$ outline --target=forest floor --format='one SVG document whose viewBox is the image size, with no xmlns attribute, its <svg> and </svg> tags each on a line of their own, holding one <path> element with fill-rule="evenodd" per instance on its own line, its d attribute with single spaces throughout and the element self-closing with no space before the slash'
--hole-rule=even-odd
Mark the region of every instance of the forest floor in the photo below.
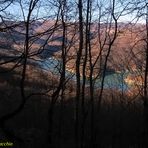
<svg viewBox="0 0 148 148">
<path fill-rule="evenodd" d="M 97 97 L 95 98 L 96 102 L 95 107 L 94 122 L 95 138 L 94 142 L 96 148 L 123 148 L 134 148 L 139 147 L 143 148 L 147 146 L 147 137 L 144 132 L 145 131 L 144 127 L 143 110 L 142 104 L 138 102 L 122 103 L 121 98 L 117 95 L 115 93 L 113 98 L 109 94 L 105 94 L 103 98 L 105 100 L 107 96 L 111 101 L 109 102 L 103 100 L 100 111 L 98 113 L 97 101 Z M 17 137 L 18 137 L 22 140 L 11 141 L 14 143 L 14 148 L 49 148 L 48 131 L 48 111 L 50 104 L 50 97 L 37 95 L 29 98 L 26 103 L 22 111 L 14 117 L 7 121 L 5 125 L 7 129 Z M 52 144 L 53 148 L 72 148 L 75 146 L 74 133 L 74 128 L 75 118 L 74 114 L 75 106 L 75 100 L 74 95 L 67 94 L 66 98 L 61 106 L 60 98 L 59 96 L 59 101 L 55 104 L 53 117 L 52 140 Z M 6 73 L 1 72 L 5 70 L 8 70 L 8 68 L 1 67 L 0 70 L 0 117 L 14 111 L 19 105 L 21 101 L 20 84 L 20 78 L 21 78 L 19 70 L 13 71 Z M 26 86 L 26 95 L 31 93 L 44 91 L 48 88 L 55 86 L 56 88 L 57 82 L 55 78 L 51 84 L 51 76 L 41 73 L 36 68 L 31 67 L 32 71 L 28 72 L 26 76 L 27 77 Z M 87 96 L 85 104 L 85 110 L 87 111 L 87 115 L 85 121 L 84 144 L 86 148 L 89 148 L 90 140 L 91 127 L 90 123 L 91 121 L 91 117 L 90 110 L 91 112 L 90 100 Z M 0 137 L 1 141 L 9 141 L 6 137 L 5 133 L 1 127 L 0 132 Z M 82 124 L 82 116 L 80 108 L 79 119 L 79 123 Z M 81 126 L 79 126 L 79 138 L 81 138 Z"/>
</svg>

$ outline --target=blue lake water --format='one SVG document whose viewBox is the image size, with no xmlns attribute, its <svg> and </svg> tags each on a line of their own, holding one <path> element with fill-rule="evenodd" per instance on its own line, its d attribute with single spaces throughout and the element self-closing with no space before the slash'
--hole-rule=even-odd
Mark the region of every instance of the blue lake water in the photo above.
<svg viewBox="0 0 148 148">
<path fill-rule="evenodd" d="M 129 86 L 125 83 L 124 79 L 127 75 L 127 73 L 111 73 L 113 74 L 108 74 L 105 76 L 104 83 L 104 88 L 109 89 L 116 89 L 124 91 L 128 90 Z M 59 75 L 60 73 L 61 62 L 53 57 L 51 57 L 38 63 L 39 65 L 43 70 L 52 72 L 55 75 Z M 68 77 L 75 81 L 76 79 L 76 75 L 68 71 L 66 71 L 66 77 Z M 100 88 L 101 86 L 101 84 L 102 78 L 98 78 L 97 80 L 96 78 L 95 84 L 95 88 Z M 87 79 L 86 84 L 89 85 L 89 80 L 88 81 Z"/>
</svg>

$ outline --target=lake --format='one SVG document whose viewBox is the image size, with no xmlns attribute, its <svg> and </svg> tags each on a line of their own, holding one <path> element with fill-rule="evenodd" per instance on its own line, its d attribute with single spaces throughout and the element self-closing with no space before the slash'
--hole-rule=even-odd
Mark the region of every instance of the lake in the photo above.
<svg viewBox="0 0 148 148">
<path fill-rule="evenodd" d="M 104 83 L 104 88 L 109 89 L 109 88 L 114 89 L 116 89 L 124 91 L 128 90 L 129 86 L 125 83 L 124 78 L 129 74 L 126 72 L 122 73 L 112 73 L 108 74 L 108 72 L 105 76 Z M 45 71 L 49 71 L 53 73 L 54 75 L 58 75 L 60 74 L 60 70 L 61 64 L 60 60 L 55 59 L 54 57 L 51 57 L 46 59 L 42 61 L 41 61 L 38 63 L 40 67 L 41 68 Z M 71 78 L 72 80 L 76 81 L 76 76 L 75 74 L 71 72 L 66 70 L 66 76 L 67 78 Z M 95 84 L 95 88 L 100 88 L 101 86 L 102 77 L 97 79 L 96 78 Z M 89 80 L 87 80 L 86 83 L 86 85 L 89 85 Z"/>
</svg>

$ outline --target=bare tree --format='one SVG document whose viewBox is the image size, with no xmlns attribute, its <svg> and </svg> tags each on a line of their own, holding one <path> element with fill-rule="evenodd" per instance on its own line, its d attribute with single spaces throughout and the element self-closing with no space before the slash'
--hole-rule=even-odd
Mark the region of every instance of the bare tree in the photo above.
<svg viewBox="0 0 148 148">
<path fill-rule="evenodd" d="M 145 49 L 146 55 L 145 59 L 146 59 L 145 65 L 144 76 L 144 97 L 143 95 L 144 99 L 143 98 L 144 102 L 144 112 L 145 126 L 146 130 L 145 128 L 146 135 L 148 135 L 148 126 L 147 128 L 148 120 L 148 96 L 147 91 L 148 89 L 147 84 L 148 86 L 147 82 L 148 72 L 148 3 L 146 3 L 146 41 L 145 39 L 146 43 L 146 48 Z"/>
<path fill-rule="evenodd" d="M 82 0 L 78 0 L 78 4 L 79 18 L 79 49 L 77 51 L 76 66 L 76 78 L 77 84 L 76 88 L 75 107 L 75 142 L 76 148 L 80 147 L 79 146 L 79 107 L 80 103 L 81 89 L 80 74 L 80 66 L 82 53 L 83 47 L 83 13 L 82 15 L 83 11 L 83 4 Z"/>
<path fill-rule="evenodd" d="M 9 119 L 14 117 L 15 116 L 23 109 L 26 102 L 25 90 L 25 86 L 26 70 L 27 62 L 29 51 L 29 31 L 30 19 L 32 12 L 38 1 L 34 0 L 32 0 L 29 5 L 29 9 L 26 22 L 25 23 L 25 32 L 26 30 L 25 35 L 26 35 L 25 37 L 25 41 L 24 50 L 22 56 L 21 56 L 23 60 L 23 65 L 21 79 L 20 87 L 21 89 L 21 100 L 22 98 L 21 102 L 17 108 L 12 112 L 1 117 L 0 119 L 1 123 L 1 127 L 6 131 L 7 134 L 8 132 L 8 136 L 11 136 L 11 138 L 16 138 L 14 135 L 14 137 L 12 136 L 10 131 L 7 131 L 6 127 L 5 129 L 5 122 Z M 21 0 L 20 3 L 21 5 Z"/>
</svg>

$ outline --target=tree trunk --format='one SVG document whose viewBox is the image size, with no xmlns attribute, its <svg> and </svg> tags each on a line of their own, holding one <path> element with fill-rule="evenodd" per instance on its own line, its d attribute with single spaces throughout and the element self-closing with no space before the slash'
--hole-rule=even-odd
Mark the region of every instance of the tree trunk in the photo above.
<svg viewBox="0 0 148 148">
<path fill-rule="evenodd" d="M 144 133 L 144 137 L 145 135 L 147 138 L 148 134 L 148 99 L 147 88 L 147 84 L 148 70 L 148 5 L 147 3 L 146 10 L 146 61 L 145 65 L 144 78 L 144 94 L 143 98 L 144 104 L 144 131 L 145 129 Z"/>
<path fill-rule="evenodd" d="M 79 16 L 79 48 L 77 52 L 76 67 L 76 84 L 77 82 L 76 87 L 77 87 L 76 90 L 75 105 L 75 116 L 74 114 L 75 118 L 74 116 L 75 124 L 75 147 L 78 148 L 79 146 L 79 115 L 80 101 L 81 91 L 80 76 L 80 71 L 81 73 L 80 69 L 81 59 L 83 47 L 83 22 L 82 9 L 83 7 L 82 0 L 78 0 L 78 4 Z"/>
</svg>

